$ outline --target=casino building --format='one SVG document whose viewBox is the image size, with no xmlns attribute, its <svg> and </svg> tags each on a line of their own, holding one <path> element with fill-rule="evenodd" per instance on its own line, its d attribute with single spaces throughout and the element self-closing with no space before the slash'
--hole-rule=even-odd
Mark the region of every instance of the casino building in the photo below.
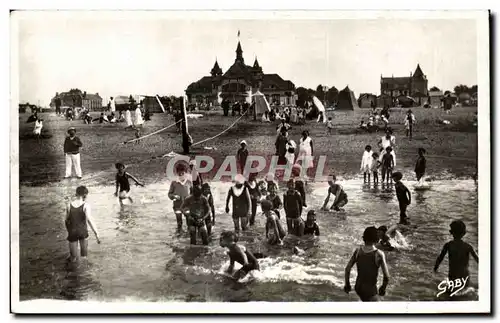
<svg viewBox="0 0 500 323">
<path fill-rule="evenodd" d="M 270 104 L 289 105 L 295 105 L 296 98 L 295 91 L 295 86 L 291 81 L 282 79 L 278 74 L 264 74 L 262 67 L 259 64 L 256 57 L 253 66 L 246 65 L 243 56 L 243 51 L 240 42 L 238 42 L 236 52 L 236 57 L 232 66 L 224 73 L 218 64 L 217 59 L 210 72 L 210 76 L 205 76 L 197 81 L 190 84 L 185 91 L 189 104 L 197 104 L 218 106 L 222 100 L 228 100 L 231 102 L 240 102 L 245 101 L 250 102 L 252 93 L 259 91 L 264 94 Z"/>
</svg>

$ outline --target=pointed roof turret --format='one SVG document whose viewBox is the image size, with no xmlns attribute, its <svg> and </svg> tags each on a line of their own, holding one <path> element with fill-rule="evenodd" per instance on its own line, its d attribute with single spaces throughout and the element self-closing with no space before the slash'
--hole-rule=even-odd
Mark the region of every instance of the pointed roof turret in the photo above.
<svg viewBox="0 0 500 323">
<path fill-rule="evenodd" d="M 214 76 L 218 76 L 222 75 L 222 70 L 219 66 L 218 64 L 217 57 L 214 65 L 211 71 L 211 75 Z"/>
<path fill-rule="evenodd" d="M 260 68 L 257 58 L 256 56 L 255 58 L 255 62 L 254 60 L 253 68 L 257 68 L 256 69 Z"/>
<path fill-rule="evenodd" d="M 423 77 L 424 75 L 419 64 L 418 63 L 415 71 L 413 75 L 413 77 Z"/>
<path fill-rule="evenodd" d="M 236 51 L 236 55 L 237 53 L 235 61 L 236 62 L 238 61 L 244 64 L 244 61 L 242 53 L 243 53 L 241 45 L 239 41 L 238 42 L 237 48 Z"/>
</svg>

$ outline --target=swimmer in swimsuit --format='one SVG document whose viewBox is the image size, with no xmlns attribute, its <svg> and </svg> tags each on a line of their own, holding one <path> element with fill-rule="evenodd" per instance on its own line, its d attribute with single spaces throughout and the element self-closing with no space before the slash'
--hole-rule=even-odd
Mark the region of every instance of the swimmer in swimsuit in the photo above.
<svg viewBox="0 0 500 323">
<path fill-rule="evenodd" d="M 170 188 L 168 193 L 168 197 L 173 201 L 173 209 L 176 217 L 177 223 L 177 230 L 178 232 L 182 231 L 182 227 L 183 223 L 181 206 L 185 199 L 189 196 L 192 189 L 192 183 L 190 179 L 186 175 L 186 166 L 182 164 L 176 167 L 176 171 L 178 178 L 171 182 Z"/>
<path fill-rule="evenodd" d="M 266 216 L 266 238 L 269 244 L 273 245 L 278 244 L 282 244 L 282 240 L 286 235 L 286 234 L 278 218 L 272 209 L 272 203 L 267 200 L 263 200 L 261 206 L 264 216 Z"/>
<path fill-rule="evenodd" d="M 202 186 L 203 195 L 206 199 L 207 197 L 208 202 L 211 212 L 212 218 L 208 217 L 206 219 L 206 223 L 208 235 L 210 236 L 212 232 L 212 228 L 215 224 L 215 210 L 213 197 L 210 186 L 208 183 L 204 183 Z"/>
<path fill-rule="evenodd" d="M 251 204 L 251 198 L 247 188 L 244 184 L 246 179 L 241 174 L 237 174 L 235 178 L 235 185 L 229 189 L 226 201 L 226 213 L 229 213 L 229 203 L 232 198 L 232 215 L 235 231 L 237 234 L 240 230 L 240 224 L 243 231 L 247 230 L 248 219 L 248 215 L 250 210 Z"/>
<path fill-rule="evenodd" d="M 380 226 L 377 230 L 379 241 L 377 245 L 376 246 L 377 248 L 386 251 L 392 251 L 396 248 L 392 246 L 390 242 L 390 236 L 389 236 L 397 227 L 398 226 L 394 226 L 389 229 L 385 226 Z"/>
<path fill-rule="evenodd" d="M 462 281 L 466 280 L 466 287 L 470 280 L 466 278 L 469 277 L 469 259 L 471 255 L 477 263 L 478 261 L 478 256 L 473 247 L 462 240 L 463 237 L 466 233 L 466 226 L 464 222 L 460 220 L 455 220 L 450 225 L 450 232 L 453 236 L 453 240 L 446 243 L 436 261 L 434 268 L 434 272 L 437 272 L 440 264 L 448 253 L 449 267 L 448 280 L 454 280 L 459 279 Z"/>
<path fill-rule="evenodd" d="M 302 198 L 299 192 L 295 188 L 295 182 L 292 178 L 287 182 L 288 189 L 283 198 L 283 202 L 286 218 L 287 223 L 288 233 L 298 236 L 303 236 L 304 225 L 303 221 L 301 217 L 302 211 Z"/>
<path fill-rule="evenodd" d="M 276 193 L 276 187 L 272 186 L 271 186 L 269 190 L 269 195 L 266 196 L 266 200 L 271 202 L 272 204 L 272 209 L 279 219 L 280 219 L 280 210 L 282 207 L 282 202 L 280 198 Z"/>
<path fill-rule="evenodd" d="M 380 301 L 379 296 L 384 296 L 389 280 L 389 273 L 384 253 L 376 248 L 375 245 L 379 240 L 377 229 L 374 227 L 368 227 L 363 234 L 364 245 L 356 249 L 345 269 L 345 283 L 344 290 L 347 294 L 351 291 L 350 278 L 350 273 L 355 263 L 357 266 L 357 275 L 355 287 L 355 291 L 363 302 L 370 301 Z M 382 267 L 383 275 L 383 283 L 377 291 L 377 283 L 379 267 Z"/>
<path fill-rule="evenodd" d="M 347 195 L 340 184 L 336 184 L 336 177 L 335 175 L 331 175 L 331 180 L 328 181 L 329 186 L 328 190 L 328 194 L 325 200 L 323 205 L 322 210 L 327 210 L 327 205 L 329 201 L 331 193 L 332 194 L 336 197 L 330 209 L 332 209 L 336 211 L 340 211 L 340 208 L 346 205 L 348 201 Z"/>
<path fill-rule="evenodd" d="M 247 273 L 253 270 L 260 270 L 257 258 L 263 258 L 263 255 L 259 254 L 255 254 L 255 255 L 244 246 L 237 244 L 238 239 L 238 235 L 236 233 L 229 231 L 225 231 L 221 233 L 220 240 L 220 246 L 228 249 L 228 253 L 230 260 L 230 264 L 226 272 L 233 275 L 233 278 L 237 280 L 244 277 Z M 234 266 L 235 262 L 240 263 L 243 267 L 233 274 Z"/>
<path fill-rule="evenodd" d="M 245 184 L 247 188 L 251 198 L 251 212 L 249 220 L 249 226 L 253 226 L 255 222 L 255 218 L 257 211 L 257 205 L 261 197 L 261 194 L 258 185 L 256 181 L 256 174 L 249 174 L 249 179 Z"/>
<path fill-rule="evenodd" d="M 123 205 L 123 200 L 128 199 L 132 204 L 133 202 L 132 198 L 129 195 L 130 189 L 129 178 L 133 180 L 137 184 L 135 185 L 144 186 L 144 184 L 139 182 L 135 177 L 125 171 L 125 165 L 121 163 L 116 163 L 115 166 L 118 171 L 116 175 L 116 189 L 115 196 L 119 197 L 120 205 Z"/>
<path fill-rule="evenodd" d="M 310 235 L 319 236 L 320 232 L 319 227 L 316 221 L 316 215 L 314 210 L 310 210 L 307 214 L 307 216 L 304 229 L 304 235 Z"/>
<path fill-rule="evenodd" d="M 187 224 L 189 229 L 190 235 L 190 241 L 192 245 L 196 245 L 197 239 L 197 233 L 200 233 L 204 245 L 208 245 L 208 234 L 206 224 L 206 219 L 210 217 L 210 207 L 207 199 L 203 195 L 201 186 L 193 186 L 193 194 L 189 196 L 185 199 L 181 208 L 183 213 L 186 215 Z"/>
</svg>

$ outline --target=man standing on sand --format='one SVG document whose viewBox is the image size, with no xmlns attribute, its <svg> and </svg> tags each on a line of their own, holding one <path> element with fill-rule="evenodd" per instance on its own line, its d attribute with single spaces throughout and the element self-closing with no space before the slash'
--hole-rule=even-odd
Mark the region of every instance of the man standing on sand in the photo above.
<svg viewBox="0 0 500 323">
<path fill-rule="evenodd" d="M 56 114 L 58 117 L 61 113 L 61 100 L 58 94 L 55 99 L 55 106 Z"/>
<path fill-rule="evenodd" d="M 74 166 L 77 178 L 80 179 L 82 178 L 82 173 L 80 163 L 80 155 L 79 151 L 82 146 L 82 142 L 76 135 L 76 129 L 73 127 L 69 127 L 68 132 L 69 136 L 66 137 L 64 144 L 64 150 L 66 162 L 66 166 L 65 179 L 70 178 L 72 174 L 72 166 Z"/>
<path fill-rule="evenodd" d="M 116 107 L 114 98 L 112 97 L 110 97 L 109 104 L 108 102 L 110 112 L 114 112 L 116 111 Z"/>
</svg>

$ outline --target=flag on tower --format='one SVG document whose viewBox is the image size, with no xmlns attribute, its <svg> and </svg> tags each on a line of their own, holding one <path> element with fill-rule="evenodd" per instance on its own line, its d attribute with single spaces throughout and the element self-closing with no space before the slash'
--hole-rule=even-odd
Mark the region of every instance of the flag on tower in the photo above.
<svg viewBox="0 0 500 323">
<path fill-rule="evenodd" d="M 237 35 L 239 39 L 240 36 L 240 30 L 238 30 L 238 34 Z"/>
</svg>

